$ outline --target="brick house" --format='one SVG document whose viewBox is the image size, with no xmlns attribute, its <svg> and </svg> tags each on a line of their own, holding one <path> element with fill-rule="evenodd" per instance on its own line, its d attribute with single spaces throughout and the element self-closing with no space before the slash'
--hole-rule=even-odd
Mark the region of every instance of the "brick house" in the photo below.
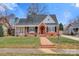
<svg viewBox="0 0 79 59">
<path fill-rule="evenodd" d="M 57 33 L 58 26 L 58 22 L 56 16 L 57 15 L 36 15 L 34 16 L 28 16 L 26 20 L 26 18 L 22 18 L 20 19 L 19 20 L 15 25 L 15 36 L 19 36 L 22 35 L 23 36 L 31 34 L 35 35 L 48 34 L 52 35 Z"/>
</svg>

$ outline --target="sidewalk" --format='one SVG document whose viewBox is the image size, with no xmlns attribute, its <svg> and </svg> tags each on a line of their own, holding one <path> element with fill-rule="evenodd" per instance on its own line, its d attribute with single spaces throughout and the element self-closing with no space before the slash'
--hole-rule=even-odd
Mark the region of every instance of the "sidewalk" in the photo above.
<svg viewBox="0 0 79 59">
<path fill-rule="evenodd" d="M 50 49 L 53 51 L 60 54 L 79 54 L 79 49 L 55 49 L 57 50 Z"/>
<path fill-rule="evenodd" d="M 79 38 L 77 37 L 70 36 L 66 35 L 62 35 L 60 36 L 68 38 L 79 41 Z"/>
<path fill-rule="evenodd" d="M 18 54 L 16 53 L 29 54 L 79 54 L 79 50 L 77 49 L 54 49 L 42 48 L 36 48 L 38 49 L 34 48 L 0 48 L 0 55 L 2 53 L 6 54 L 4 53 L 11 53 Z"/>
<path fill-rule="evenodd" d="M 16 54 L 14 53 L 18 54 L 17 53 L 30 54 L 55 54 L 57 52 L 51 51 L 53 50 L 46 48 L 48 49 L 44 48 L 36 48 L 38 49 L 34 48 L 0 48 L 0 54 L 3 53 L 12 53 Z"/>
</svg>

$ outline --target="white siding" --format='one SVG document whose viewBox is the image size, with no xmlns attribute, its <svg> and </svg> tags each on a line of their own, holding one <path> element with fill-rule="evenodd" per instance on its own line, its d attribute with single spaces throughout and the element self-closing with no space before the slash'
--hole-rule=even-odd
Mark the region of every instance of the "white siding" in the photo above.
<svg viewBox="0 0 79 59">
<path fill-rule="evenodd" d="M 15 31 L 16 35 L 24 35 L 25 33 L 25 28 L 21 27 L 17 27 L 16 29 L 16 33 Z"/>
<path fill-rule="evenodd" d="M 43 23 L 55 23 L 55 22 L 52 18 L 51 16 L 47 16 L 43 21 Z"/>
<path fill-rule="evenodd" d="M 49 26 L 48 27 L 48 32 L 55 32 L 55 26 L 51 26 L 53 25 Z"/>
</svg>

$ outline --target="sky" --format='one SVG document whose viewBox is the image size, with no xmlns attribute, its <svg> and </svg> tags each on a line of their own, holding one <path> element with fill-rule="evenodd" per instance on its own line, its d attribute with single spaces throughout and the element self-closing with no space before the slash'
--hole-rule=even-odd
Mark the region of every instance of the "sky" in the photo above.
<svg viewBox="0 0 79 59">
<path fill-rule="evenodd" d="M 72 3 L 74 4 L 70 3 L 41 3 L 37 5 L 45 7 L 44 11 L 43 9 L 43 14 L 49 14 L 47 15 L 54 14 L 55 14 L 59 23 L 68 24 L 70 20 L 71 21 L 73 20 L 71 19 L 77 18 L 75 17 L 79 16 L 79 4 L 77 3 Z M 22 18 L 26 17 L 28 13 L 28 9 L 31 4 L 29 3 L 3 3 L 1 4 L 0 2 L 0 12 L 4 12 L 3 13 L 5 12 L 5 7 L 4 9 L 5 5 L 7 7 L 6 10 L 7 8 L 7 13 L 14 13 L 17 17 Z"/>
</svg>

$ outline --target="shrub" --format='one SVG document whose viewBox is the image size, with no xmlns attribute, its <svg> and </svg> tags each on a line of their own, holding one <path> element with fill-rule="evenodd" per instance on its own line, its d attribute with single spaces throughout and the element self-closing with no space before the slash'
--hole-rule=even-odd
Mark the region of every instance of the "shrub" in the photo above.
<svg viewBox="0 0 79 59">
<path fill-rule="evenodd" d="M 3 37 L 4 35 L 4 33 L 2 25 L 0 25 L 0 37 Z"/>
<path fill-rule="evenodd" d="M 15 30 L 13 29 L 8 29 L 8 34 L 12 36 L 16 35 L 15 34 Z"/>
</svg>

